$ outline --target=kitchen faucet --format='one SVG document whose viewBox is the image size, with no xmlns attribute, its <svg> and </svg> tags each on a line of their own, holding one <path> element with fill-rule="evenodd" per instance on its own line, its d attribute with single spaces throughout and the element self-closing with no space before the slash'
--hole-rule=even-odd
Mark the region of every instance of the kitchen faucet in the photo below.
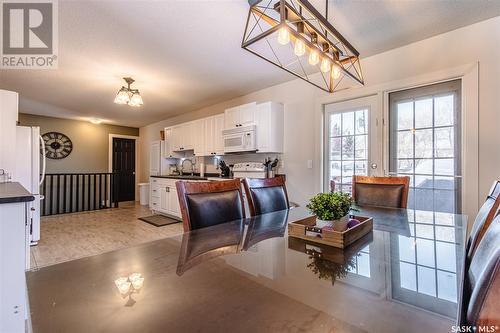
<svg viewBox="0 0 500 333">
<path fill-rule="evenodd" d="M 189 161 L 191 165 L 191 176 L 195 175 L 194 174 L 194 166 L 196 162 L 194 162 L 190 159 L 187 159 L 187 158 L 182 161 L 181 166 L 180 174 L 183 175 L 184 171 L 184 162 Z"/>
</svg>

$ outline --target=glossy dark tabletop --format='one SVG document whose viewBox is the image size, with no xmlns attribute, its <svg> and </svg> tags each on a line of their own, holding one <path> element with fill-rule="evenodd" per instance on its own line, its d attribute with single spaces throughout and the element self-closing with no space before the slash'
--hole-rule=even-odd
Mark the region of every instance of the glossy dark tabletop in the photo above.
<svg viewBox="0 0 500 333">
<path fill-rule="evenodd" d="M 274 332 L 450 332 L 456 316 L 458 291 L 467 223 L 465 216 L 434 212 L 362 207 L 353 214 L 374 217 L 374 231 L 343 250 L 307 242 L 287 236 L 287 223 L 308 217 L 309 213 L 302 207 L 198 230 L 182 235 L 100 255 L 67 262 L 27 273 L 32 325 L 35 332 Z M 144 278 L 144 285 L 138 292 L 124 296 L 120 295 L 114 280 L 138 271 Z"/>
</svg>

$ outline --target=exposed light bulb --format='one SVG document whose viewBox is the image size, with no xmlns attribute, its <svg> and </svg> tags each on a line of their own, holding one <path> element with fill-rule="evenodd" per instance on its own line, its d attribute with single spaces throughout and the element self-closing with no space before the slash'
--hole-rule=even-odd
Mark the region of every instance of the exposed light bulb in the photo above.
<svg viewBox="0 0 500 333">
<path fill-rule="evenodd" d="M 138 106 L 136 107 L 143 105 L 143 101 L 141 95 L 140 96 L 139 92 L 135 92 L 130 99 L 130 102 L 128 104 L 131 106 Z"/>
<path fill-rule="evenodd" d="M 325 57 L 326 58 L 323 58 L 321 62 L 320 69 L 323 73 L 329 72 L 331 68 L 330 60 L 329 59 Z"/>
<path fill-rule="evenodd" d="M 340 67 L 336 64 L 334 64 L 332 68 L 332 78 L 334 79 L 338 79 L 340 77 L 341 73 Z"/>
<path fill-rule="evenodd" d="M 121 89 L 120 89 L 116 96 L 114 100 L 114 103 L 119 104 L 125 104 L 129 103 L 130 99 L 130 97 L 129 92 L 125 89 L 127 88 L 123 88 Z"/>
<path fill-rule="evenodd" d="M 289 43 L 290 39 L 290 34 L 287 27 L 283 27 L 279 29 L 278 34 L 278 43 L 282 45 L 285 45 Z"/>
<path fill-rule="evenodd" d="M 295 55 L 299 57 L 305 54 L 306 50 L 306 46 L 304 42 L 301 39 L 297 38 L 295 42 L 294 51 Z"/>
<path fill-rule="evenodd" d="M 309 56 L 309 57 L 308 61 L 310 65 L 314 66 L 318 64 L 320 60 L 319 56 L 319 52 L 317 50 L 313 49 L 311 49 Z"/>
</svg>

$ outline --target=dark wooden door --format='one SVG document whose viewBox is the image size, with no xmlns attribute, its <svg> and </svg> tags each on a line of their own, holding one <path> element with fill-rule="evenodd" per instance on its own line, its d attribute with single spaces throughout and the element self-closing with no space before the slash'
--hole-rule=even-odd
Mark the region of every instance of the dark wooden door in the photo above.
<svg viewBox="0 0 500 333">
<path fill-rule="evenodd" d="M 113 156 L 112 165 L 113 173 L 116 173 L 115 180 L 116 192 L 118 201 L 131 201 L 135 200 L 135 139 L 113 138 Z"/>
</svg>

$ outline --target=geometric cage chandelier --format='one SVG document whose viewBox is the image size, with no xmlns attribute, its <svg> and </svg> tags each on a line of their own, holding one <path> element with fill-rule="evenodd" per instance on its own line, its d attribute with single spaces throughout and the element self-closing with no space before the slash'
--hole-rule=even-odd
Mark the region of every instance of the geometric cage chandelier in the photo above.
<svg viewBox="0 0 500 333">
<path fill-rule="evenodd" d="M 326 17 L 322 16 L 314 6 L 307 0 L 248 0 L 250 7 L 242 43 L 242 48 L 327 92 L 331 93 L 339 89 L 340 84 L 346 77 L 364 86 L 363 76 L 359 59 L 359 53 L 328 21 L 328 1 L 326 7 Z"/>
</svg>

